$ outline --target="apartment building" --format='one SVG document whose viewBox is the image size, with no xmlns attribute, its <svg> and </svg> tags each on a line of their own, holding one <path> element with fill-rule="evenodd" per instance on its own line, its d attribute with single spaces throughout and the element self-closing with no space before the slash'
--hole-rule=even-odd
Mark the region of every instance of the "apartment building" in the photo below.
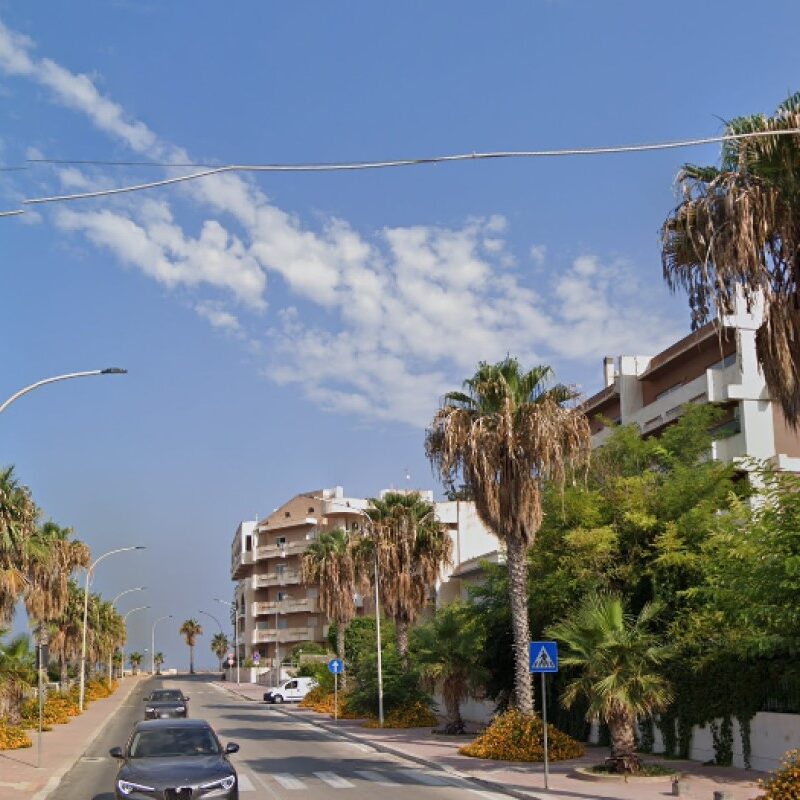
<svg viewBox="0 0 800 800">
<path fill-rule="evenodd" d="M 680 416 L 685 406 L 692 403 L 719 403 L 726 414 L 714 432 L 720 436 L 714 439 L 710 456 L 727 463 L 735 462 L 745 468 L 748 458 L 771 462 L 778 469 L 800 471 L 800 436 L 788 426 L 779 405 L 771 400 L 756 358 L 755 334 L 762 320 L 762 307 L 758 304 L 749 312 L 740 297 L 734 313 L 706 325 L 653 356 L 633 355 L 604 359 L 604 388 L 583 403 L 590 420 L 593 446 L 601 446 L 611 432 L 606 423 L 637 424 L 645 436 L 656 435 Z"/>
</svg>

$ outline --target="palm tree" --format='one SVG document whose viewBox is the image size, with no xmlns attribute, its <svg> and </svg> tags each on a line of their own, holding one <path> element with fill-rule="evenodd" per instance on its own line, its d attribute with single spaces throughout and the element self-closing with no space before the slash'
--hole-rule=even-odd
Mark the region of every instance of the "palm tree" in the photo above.
<svg viewBox="0 0 800 800">
<path fill-rule="evenodd" d="M 363 538 L 355 547 L 355 557 L 363 581 L 372 581 L 374 576 L 373 565 L 376 552 L 379 566 L 379 589 L 382 609 L 395 623 L 397 651 L 404 669 L 408 667 L 409 628 L 414 622 L 420 610 L 428 603 L 431 590 L 445 565 L 451 563 L 452 541 L 445 529 L 435 518 L 434 505 L 422 499 L 419 493 L 388 492 L 381 498 L 370 498 L 368 511 L 372 536 Z"/>
<path fill-rule="evenodd" d="M 58 660 L 60 667 L 60 679 L 62 688 L 66 688 L 70 663 L 76 662 L 80 654 L 81 644 L 83 605 L 83 592 L 74 581 L 68 581 L 68 597 L 62 614 L 54 620 L 50 626 L 50 651 Z M 124 631 L 123 639 L 119 644 L 124 644 Z"/>
<path fill-rule="evenodd" d="M 6 717 L 11 724 L 19 724 L 21 717 L 21 709 L 26 689 L 32 684 L 35 675 L 34 664 L 34 656 L 31 650 L 28 636 L 24 634 L 14 637 L 6 643 L 1 641 L 6 632 L 0 631 L 0 719 Z"/>
<path fill-rule="evenodd" d="M 161 674 L 161 667 L 165 660 L 164 654 L 160 651 L 155 653 L 153 659 L 156 671 L 157 674 Z"/>
<path fill-rule="evenodd" d="M 197 636 L 202 635 L 203 631 L 202 627 L 196 619 L 190 618 L 185 621 L 180 628 L 179 632 L 184 638 L 190 652 L 190 674 L 195 674 L 193 655 Z"/>
<path fill-rule="evenodd" d="M 481 662 L 484 645 L 485 633 L 467 608 L 457 603 L 453 603 L 438 610 L 432 622 L 418 627 L 412 633 L 412 650 L 420 667 L 423 680 L 432 690 L 440 685 L 448 719 L 446 733 L 455 734 L 464 733 L 464 723 L 459 710 L 463 701 L 481 689 L 488 675 Z"/>
<path fill-rule="evenodd" d="M 305 585 L 315 584 L 319 585 L 319 598 L 321 608 L 328 618 L 336 623 L 336 647 L 339 658 L 345 659 L 345 632 L 356 613 L 354 596 L 357 588 L 355 563 L 347 532 L 341 528 L 336 528 L 328 532 L 321 533 L 317 539 L 309 545 L 302 558 L 301 569 L 302 580 Z"/>
<path fill-rule="evenodd" d="M 767 136 L 724 142 L 720 167 L 685 165 L 678 176 L 684 199 L 665 221 L 662 230 L 662 259 L 665 280 L 673 290 L 679 287 L 687 290 L 694 328 L 704 323 L 712 313 L 725 314 L 733 311 L 737 292 L 741 290 L 749 308 L 760 294 L 764 301 L 764 318 L 756 336 L 757 353 L 771 396 L 779 401 L 788 422 L 795 428 L 800 422 L 800 221 L 800 135 Z M 782 132 L 800 127 L 800 92 L 784 101 L 770 118 L 761 114 L 734 119 L 726 125 L 726 134 Z"/>
<path fill-rule="evenodd" d="M 137 651 L 131 652 L 128 658 L 132 668 L 133 674 L 138 674 L 139 668 L 143 659 L 143 654 Z"/>
<path fill-rule="evenodd" d="M 212 639 L 211 644 L 211 650 L 217 657 L 219 661 L 219 670 L 222 671 L 223 667 L 222 662 L 227 652 L 229 645 L 228 637 L 222 633 L 216 633 Z"/>
<path fill-rule="evenodd" d="M 560 641 L 564 646 L 560 660 L 562 666 L 575 668 L 579 674 L 564 689 L 561 699 L 567 709 L 581 696 L 588 702 L 587 719 L 601 718 L 608 725 L 611 737 L 611 763 L 618 772 L 635 772 L 641 767 L 636 751 L 635 731 L 638 718 L 650 716 L 668 706 L 672 699 L 671 687 L 658 671 L 670 652 L 649 629 L 657 610 L 655 604 L 646 604 L 636 618 L 625 613 L 621 598 L 613 595 L 588 596 L 574 614 L 547 629 L 547 635 Z"/>
<path fill-rule="evenodd" d="M 506 546 L 514 647 L 515 679 L 515 703 L 522 713 L 533 714 L 533 700 L 529 670 L 529 634 L 527 580 L 527 552 L 540 526 L 542 517 L 541 490 L 545 479 L 563 484 L 567 471 L 587 463 L 590 450 L 590 430 L 585 416 L 578 408 L 566 405 L 576 394 L 563 385 L 545 386 L 553 374 L 548 366 L 538 366 L 527 372 L 522 370 L 517 360 L 509 357 L 496 364 L 480 363 L 474 376 L 463 383 L 466 391 L 447 394 L 426 435 L 426 453 L 447 486 L 460 480 L 474 499 L 478 515 Z"/>
</svg>

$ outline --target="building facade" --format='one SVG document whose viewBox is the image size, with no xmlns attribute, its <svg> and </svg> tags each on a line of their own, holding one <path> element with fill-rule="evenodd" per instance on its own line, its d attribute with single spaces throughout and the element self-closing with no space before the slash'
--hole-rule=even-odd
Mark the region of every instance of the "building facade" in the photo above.
<svg viewBox="0 0 800 800">
<path fill-rule="evenodd" d="M 755 336 L 762 319 L 761 306 L 755 306 L 749 312 L 740 298 L 734 313 L 704 326 L 654 356 L 633 355 L 606 358 L 604 362 L 604 388 L 583 403 L 590 420 L 593 446 L 601 446 L 611 433 L 607 423 L 637 424 L 645 436 L 656 435 L 679 417 L 687 403 L 717 403 L 724 409 L 725 416 L 712 433 L 716 433 L 709 456 L 727 463 L 736 462 L 746 471 L 749 459 L 765 461 L 782 470 L 800 471 L 800 437 L 788 426 L 779 405 L 771 400 L 756 358 Z"/>
</svg>

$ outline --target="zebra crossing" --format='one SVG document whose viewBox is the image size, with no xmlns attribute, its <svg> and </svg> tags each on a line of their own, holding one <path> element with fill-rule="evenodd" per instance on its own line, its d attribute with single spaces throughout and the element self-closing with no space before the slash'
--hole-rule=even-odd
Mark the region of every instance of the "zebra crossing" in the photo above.
<svg viewBox="0 0 800 800">
<path fill-rule="evenodd" d="M 330 771 L 320 771 L 301 775 L 286 773 L 255 774 L 256 780 L 265 787 L 276 784 L 284 790 L 301 792 L 313 789 L 315 783 L 320 782 L 333 789 L 356 789 L 355 780 L 366 781 L 386 788 L 398 788 L 419 784 L 429 787 L 458 787 L 486 800 L 508 800 L 507 795 L 472 788 L 461 779 L 443 772 L 426 770 L 418 768 L 402 768 L 396 770 L 384 771 L 376 769 L 364 770 L 356 770 L 346 776 Z M 239 771 L 239 792 L 252 791 L 256 788 L 246 774 Z"/>
</svg>

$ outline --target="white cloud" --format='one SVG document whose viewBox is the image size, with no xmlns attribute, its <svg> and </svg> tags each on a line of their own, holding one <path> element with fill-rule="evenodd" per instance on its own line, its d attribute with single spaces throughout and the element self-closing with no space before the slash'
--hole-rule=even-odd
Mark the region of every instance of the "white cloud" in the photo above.
<svg viewBox="0 0 800 800">
<path fill-rule="evenodd" d="M 196 304 L 194 308 L 198 315 L 205 319 L 215 328 L 221 329 L 231 333 L 241 333 L 241 326 L 238 319 L 231 313 L 225 310 L 218 304 L 211 302 L 202 302 Z"/>
<path fill-rule="evenodd" d="M 543 244 L 535 244 L 530 247 L 529 253 L 532 260 L 535 265 L 540 266 L 544 264 L 547 252 L 547 247 Z"/>
</svg>

